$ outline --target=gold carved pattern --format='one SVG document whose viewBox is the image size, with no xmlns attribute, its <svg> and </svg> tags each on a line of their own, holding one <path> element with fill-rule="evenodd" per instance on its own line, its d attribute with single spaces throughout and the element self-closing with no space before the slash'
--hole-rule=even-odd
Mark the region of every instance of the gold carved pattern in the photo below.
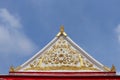
<svg viewBox="0 0 120 80">
<path fill-rule="evenodd" d="M 92 67 L 88 67 L 82 66 L 83 67 L 70 66 L 53 66 L 55 67 L 51 66 L 53 67 L 38 67 L 28 68 L 24 70 L 91 70 L 100 71 L 96 68 Z"/>
<path fill-rule="evenodd" d="M 43 55 L 39 57 L 41 58 L 37 59 L 31 63 L 27 69 L 24 70 L 98 70 L 97 68 L 93 67 L 93 64 L 86 60 L 84 58 L 81 54 L 80 56 L 80 53 L 74 48 L 65 40 L 63 36 L 62 36 L 60 37 L 59 37 L 58 41 L 45 52 L 44 55 Z M 65 30 L 63 29 L 61 29 L 61 32 Z"/>
</svg>

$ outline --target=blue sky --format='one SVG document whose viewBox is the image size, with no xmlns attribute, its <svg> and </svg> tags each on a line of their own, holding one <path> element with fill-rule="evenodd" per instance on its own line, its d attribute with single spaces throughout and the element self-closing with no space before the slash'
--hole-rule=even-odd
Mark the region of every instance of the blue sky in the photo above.
<svg viewBox="0 0 120 80">
<path fill-rule="evenodd" d="M 0 74 L 6 74 L 9 72 L 9 68 L 11 65 L 15 66 L 15 67 L 20 65 L 30 58 L 41 49 L 49 42 L 54 38 L 59 31 L 59 29 L 60 25 L 64 25 L 65 29 L 65 31 L 71 39 L 75 42 L 92 56 L 100 62 L 105 65 L 109 67 L 111 67 L 113 63 L 117 69 L 117 71 L 120 75 L 120 21 L 120 0 L 58 0 L 6 0 L 0 0 Z"/>
</svg>

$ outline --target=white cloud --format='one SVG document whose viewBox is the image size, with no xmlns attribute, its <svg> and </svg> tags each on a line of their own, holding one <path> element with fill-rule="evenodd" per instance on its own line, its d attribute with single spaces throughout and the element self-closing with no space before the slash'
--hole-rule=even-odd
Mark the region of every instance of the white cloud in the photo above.
<svg viewBox="0 0 120 80">
<path fill-rule="evenodd" d="M 120 72 L 117 72 L 117 75 L 120 75 Z"/>
<path fill-rule="evenodd" d="M 120 23 L 115 30 L 117 34 L 118 41 L 120 42 Z"/>
<path fill-rule="evenodd" d="M 8 54 L 13 53 L 19 53 L 23 54 L 21 53 L 26 54 L 24 53 L 28 54 L 33 52 L 36 47 L 36 45 L 26 36 L 22 30 L 22 24 L 21 24 L 19 19 L 18 16 L 16 16 L 12 14 L 6 9 L 0 9 L 0 53 Z"/>
<path fill-rule="evenodd" d="M 0 19 L 2 23 L 6 26 L 13 27 L 14 28 L 18 28 L 22 27 L 20 23 L 19 18 L 14 16 L 7 11 L 7 9 L 0 9 Z"/>
</svg>

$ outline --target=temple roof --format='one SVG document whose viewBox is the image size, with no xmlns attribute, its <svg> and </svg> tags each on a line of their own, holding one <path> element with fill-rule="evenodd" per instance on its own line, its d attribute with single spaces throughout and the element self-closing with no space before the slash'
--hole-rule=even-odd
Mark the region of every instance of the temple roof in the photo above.
<svg viewBox="0 0 120 80">
<path fill-rule="evenodd" d="M 99 62 L 91 56 L 84 50 L 68 37 L 64 30 L 64 28 L 65 27 L 61 26 L 60 31 L 52 41 L 47 44 L 44 48 L 37 53 L 31 58 L 27 61 L 18 67 L 16 68 L 11 67 L 10 70 L 11 71 L 22 72 L 20 71 L 25 72 L 37 72 L 48 71 L 55 72 L 53 71 L 57 72 L 56 71 L 62 72 L 67 71 L 67 72 L 71 71 L 86 72 L 86 71 L 89 72 L 93 72 L 97 71 L 98 72 L 102 72 L 115 71 L 115 68 L 114 65 L 111 69 L 105 66 Z"/>
</svg>

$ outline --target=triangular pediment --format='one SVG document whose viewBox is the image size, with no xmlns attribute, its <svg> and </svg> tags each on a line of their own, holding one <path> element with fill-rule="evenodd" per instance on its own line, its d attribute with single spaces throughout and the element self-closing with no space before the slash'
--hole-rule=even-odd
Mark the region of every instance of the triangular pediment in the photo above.
<svg viewBox="0 0 120 80">
<path fill-rule="evenodd" d="M 81 72 L 88 71 L 86 72 L 93 71 L 107 71 L 111 70 L 107 67 L 106 67 L 99 62 L 91 56 L 85 51 L 74 42 L 70 39 L 64 31 L 64 30 L 63 26 L 60 31 L 54 39 L 47 45 L 41 50 L 37 53 L 30 59 L 26 62 L 17 68 L 15 70 L 19 72 L 19 71 L 23 71 L 27 72 L 34 71 L 38 72 L 41 71 L 76 71 Z"/>
</svg>

